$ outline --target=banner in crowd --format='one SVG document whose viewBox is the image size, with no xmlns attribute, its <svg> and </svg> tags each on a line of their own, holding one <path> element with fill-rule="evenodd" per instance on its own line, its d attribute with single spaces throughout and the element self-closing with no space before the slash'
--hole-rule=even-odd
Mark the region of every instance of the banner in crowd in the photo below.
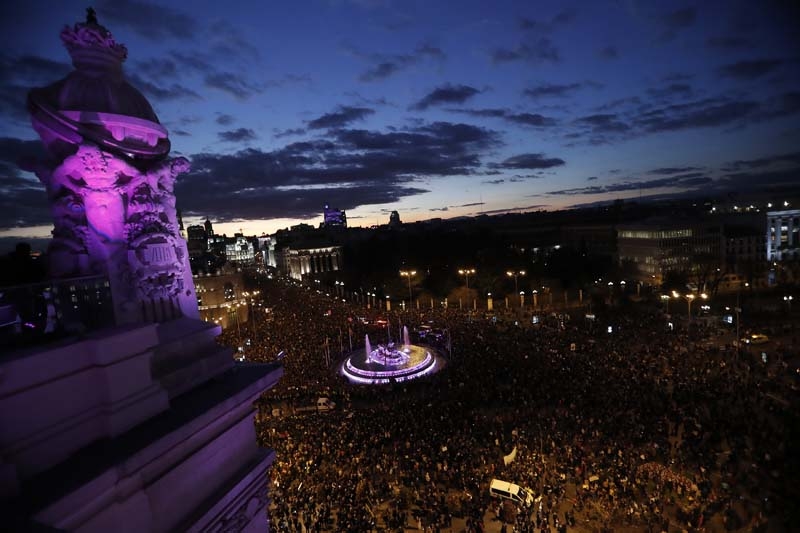
<svg viewBox="0 0 800 533">
<path fill-rule="evenodd" d="M 506 465 L 508 465 L 515 460 L 517 453 L 517 447 L 515 446 L 510 454 L 506 455 L 503 458 L 505 466 Z"/>
</svg>

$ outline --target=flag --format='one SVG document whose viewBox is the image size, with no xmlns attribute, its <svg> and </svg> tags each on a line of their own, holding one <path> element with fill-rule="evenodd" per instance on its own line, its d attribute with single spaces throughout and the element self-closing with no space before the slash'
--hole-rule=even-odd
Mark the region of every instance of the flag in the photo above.
<svg viewBox="0 0 800 533">
<path fill-rule="evenodd" d="M 503 458 L 505 466 L 506 465 L 508 465 L 515 460 L 517 453 L 517 447 L 515 446 L 510 454 L 506 455 Z"/>
</svg>

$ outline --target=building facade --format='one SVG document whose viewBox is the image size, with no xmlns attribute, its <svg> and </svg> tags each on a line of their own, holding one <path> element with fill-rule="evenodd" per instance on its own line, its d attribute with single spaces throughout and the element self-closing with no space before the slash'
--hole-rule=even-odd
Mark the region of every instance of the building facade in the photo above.
<svg viewBox="0 0 800 533">
<path fill-rule="evenodd" d="M 296 249 L 287 247 L 282 249 L 278 257 L 279 270 L 284 274 L 293 279 L 300 280 L 307 276 L 339 271 L 342 267 L 342 247 L 338 246 L 327 246 L 329 247 L 303 248 Z"/>
<path fill-rule="evenodd" d="M 658 285 L 662 284 L 668 271 L 690 271 L 699 259 L 716 262 L 718 266 L 722 266 L 723 250 L 723 238 L 721 226 L 713 222 L 689 221 L 683 223 L 668 219 L 655 219 L 638 223 L 619 225 L 617 235 L 618 258 L 620 262 L 629 261 L 637 267 L 637 280 Z"/>
<path fill-rule="evenodd" d="M 255 261 L 255 250 L 253 244 L 241 234 L 237 233 L 232 242 L 226 243 L 225 254 L 228 261 L 240 266 L 254 265 Z"/>
<path fill-rule="evenodd" d="M 800 209 L 789 210 L 767 211 L 766 259 L 770 261 L 800 260 Z"/>
</svg>

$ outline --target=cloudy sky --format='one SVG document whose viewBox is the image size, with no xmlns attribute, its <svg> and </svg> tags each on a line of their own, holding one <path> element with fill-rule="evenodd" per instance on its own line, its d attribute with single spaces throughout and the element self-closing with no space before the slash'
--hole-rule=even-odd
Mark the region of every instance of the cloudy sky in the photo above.
<svg viewBox="0 0 800 533">
<path fill-rule="evenodd" d="M 688 194 L 725 195 L 800 183 L 800 49 L 797 8 L 789 1 L 656 2 L 631 0 L 578 2 L 500 1 L 325 0 L 284 2 L 195 0 L 160 7 L 142 0 L 96 0 L 97 17 L 130 52 L 124 67 L 129 80 L 149 98 L 160 120 L 170 131 L 174 153 L 189 157 L 194 168 L 177 186 L 178 203 L 189 221 L 208 216 L 229 234 L 242 227 L 247 234 L 270 232 L 300 221 L 318 224 L 324 203 L 347 210 L 350 225 L 385 223 L 393 209 L 405 220 L 562 208 L 607 200 Z M 64 25 L 84 20 L 85 1 L 10 0 L 0 10 L 0 238 L 49 234 L 50 225 L 44 192 L 34 176 L 16 169 L 17 159 L 40 150 L 23 106 L 27 89 L 55 82 L 72 69 L 58 34 Z"/>
</svg>

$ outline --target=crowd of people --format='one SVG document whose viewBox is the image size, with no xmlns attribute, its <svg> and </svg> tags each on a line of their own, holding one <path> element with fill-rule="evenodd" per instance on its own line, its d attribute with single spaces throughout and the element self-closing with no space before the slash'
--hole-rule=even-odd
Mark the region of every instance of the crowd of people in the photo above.
<svg viewBox="0 0 800 533">
<path fill-rule="evenodd" d="M 225 330 L 220 340 L 233 346 L 246 345 L 247 360 L 270 361 L 283 350 L 284 378 L 260 400 L 256 427 L 263 445 L 276 449 L 277 459 L 272 471 L 270 519 L 275 531 L 446 531 L 456 527 L 469 532 L 484 531 L 491 523 L 498 531 L 781 531 L 791 524 L 788 503 L 798 471 L 791 444 L 799 427 L 793 378 L 781 374 L 780 358 L 791 356 L 796 344 L 773 356 L 772 367 L 711 339 L 715 328 L 668 329 L 660 312 L 643 304 L 623 309 L 608 308 L 589 319 L 579 312 L 547 318 L 536 325 L 500 315 L 496 321 L 484 312 L 439 308 L 389 312 L 354 305 L 286 280 L 260 280 L 261 298 L 271 310 L 242 328 Z M 362 346 L 365 332 L 378 343 L 386 332 L 406 326 L 413 332 L 428 324 L 448 333 L 437 348 L 449 359 L 445 370 L 420 380 L 377 387 L 350 385 L 335 369 L 343 354 Z M 331 396 L 338 404 L 332 412 L 297 416 L 276 415 L 275 407 L 322 395 Z M 530 508 L 491 497 L 487 486 L 494 477 L 528 488 L 536 497 Z M 378 330 L 373 324 L 379 317 L 389 323 Z"/>
</svg>

